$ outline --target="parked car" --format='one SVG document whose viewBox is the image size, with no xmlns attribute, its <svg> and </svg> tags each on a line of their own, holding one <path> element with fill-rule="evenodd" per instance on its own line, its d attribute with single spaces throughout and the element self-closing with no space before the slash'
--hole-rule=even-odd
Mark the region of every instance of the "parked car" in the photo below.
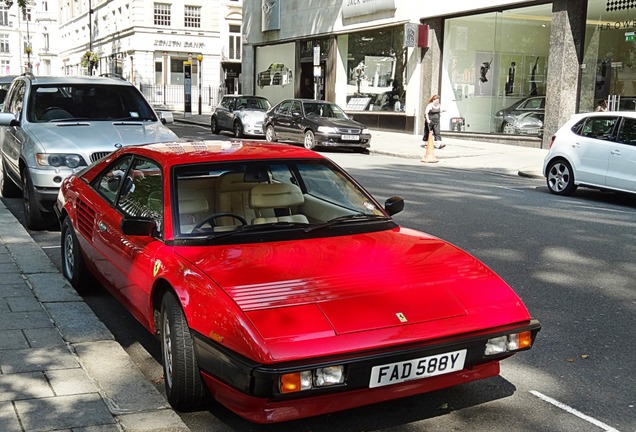
<svg viewBox="0 0 636 432">
<path fill-rule="evenodd" d="M 546 178 L 549 192 L 559 195 L 571 195 L 580 186 L 626 192 L 636 193 L 636 111 L 616 111 L 614 112 L 603 112 L 576 114 L 555 133 L 551 140 L 549 152 L 544 161 L 543 172 Z"/>
<path fill-rule="evenodd" d="M 383 206 L 331 160 L 306 149 L 267 143 L 200 141 L 125 147 L 64 180 L 56 208 L 60 220 L 63 274 L 79 291 L 92 289 L 94 276 L 152 333 L 160 338 L 167 398 L 177 411 L 205 407 L 207 394 L 247 420 L 262 423 L 286 421 L 409 396 L 497 375 L 500 360 L 531 347 L 540 328 L 511 287 L 476 258 L 435 236 L 399 227 L 391 216 L 403 210 L 404 202 L 399 196 L 388 197 Z"/>
<path fill-rule="evenodd" d="M 284 87 L 286 85 L 292 82 L 292 71 L 282 63 L 272 63 L 266 70 L 258 73 L 258 84 L 261 89 L 265 86 L 274 86 L 279 85 Z"/>
<path fill-rule="evenodd" d="M 271 108 L 271 104 L 265 97 L 240 95 L 225 95 L 214 109 L 211 115 L 211 131 L 216 134 L 223 130 L 228 130 L 232 131 L 235 137 L 239 138 L 245 135 L 258 136 L 264 135 L 263 128 L 263 121 L 267 110 Z"/>
<path fill-rule="evenodd" d="M 1 109 L 9 89 L 12 82 L 16 77 L 17 76 L 11 75 L 7 75 L 3 76 L 0 76 L 0 111 Z"/>
<path fill-rule="evenodd" d="M 265 115 L 264 128 L 266 140 L 273 142 L 278 141 L 289 141 L 303 144 L 305 148 L 310 149 L 321 146 L 328 147 L 346 147 L 364 150 L 370 148 L 371 134 L 366 126 L 352 119 L 336 104 L 320 100 L 302 99 L 286 99 L 269 110 Z"/>
<path fill-rule="evenodd" d="M 543 134 L 544 118 L 544 113 L 540 112 L 528 112 L 515 115 L 509 115 L 504 118 L 503 129 L 503 134 L 506 134 L 540 136 Z"/>
<path fill-rule="evenodd" d="M 531 96 L 524 98 L 501 110 L 497 111 L 494 118 L 495 130 L 502 133 L 510 133 L 514 131 L 514 126 L 510 127 L 520 115 L 531 112 L 541 114 L 545 114 L 545 96 Z"/>
<path fill-rule="evenodd" d="M 0 191 L 4 197 L 23 197 L 26 227 L 30 229 L 42 229 L 54 221 L 53 206 L 63 179 L 121 146 L 160 141 L 174 141 L 178 137 L 161 122 L 142 94 L 129 82 L 122 79 L 102 77 L 35 77 L 31 74 L 17 77 L 12 83 L 0 116 L 0 156 L 3 174 L 0 183 Z"/>
</svg>

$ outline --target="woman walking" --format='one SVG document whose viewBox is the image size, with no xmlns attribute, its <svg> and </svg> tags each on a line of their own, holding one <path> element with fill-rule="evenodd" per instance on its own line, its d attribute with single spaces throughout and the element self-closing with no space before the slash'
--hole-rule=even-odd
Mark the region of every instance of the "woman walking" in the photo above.
<svg viewBox="0 0 636 432">
<path fill-rule="evenodd" d="M 429 132 L 432 132 L 434 137 L 434 144 L 435 148 L 441 149 L 445 147 L 445 144 L 441 143 L 442 139 L 440 132 L 440 119 L 441 107 L 439 95 L 433 95 L 429 100 L 424 112 L 426 121 L 423 140 L 427 141 Z"/>
</svg>

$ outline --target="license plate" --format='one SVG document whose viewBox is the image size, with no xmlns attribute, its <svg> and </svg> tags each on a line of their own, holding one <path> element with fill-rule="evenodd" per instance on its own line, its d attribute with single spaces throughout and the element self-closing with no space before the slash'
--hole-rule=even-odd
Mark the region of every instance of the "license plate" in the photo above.
<svg viewBox="0 0 636 432">
<path fill-rule="evenodd" d="M 467 349 L 457 351 L 388 364 L 373 367 L 371 371 L 371 376 L 369 384 L 370 388 L 383 386 L 450 373 L 462 370 L 464 367 Z"/>
<path fill-rule="evenodd" d="M 359 141 L 360 140 L 360 136 L 358 135 L 342 135 L 341 138 L 343 140 L 355 141 Z"/>
</svg>

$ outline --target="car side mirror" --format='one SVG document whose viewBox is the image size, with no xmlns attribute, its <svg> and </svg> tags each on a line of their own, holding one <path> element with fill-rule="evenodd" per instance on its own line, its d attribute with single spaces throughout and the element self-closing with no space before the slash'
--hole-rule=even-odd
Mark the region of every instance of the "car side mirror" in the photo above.
<svg viewBox="0 0 636 432">
<path fill-rule="evenodd" d="M 0 113 L 0 126 L 20 126 L 20 122 L 14 114 L 10 113 Z"/>
<path fill-rule="evenodd" d="M 389 198 L 385 202 L 385 211 L 391 216 L 396 214 L 400 212 L 404 209 L 404 199 L 398 196 L 394 196 Z"/>
<path fill-rule="evenodd" d="M 157 230 L 156 222 L 150 219 L 144 219 L 123 217 L 121 224 L 121 228 L 122 232 L 126 235 L 145 236 L 152 237 Z"/>
<path fill-rule="evenodd" d="M 293 113 L 292 111 L 292 116 L 295 117 L 299 117 L 301 116 L 300 112 L 296 111 L 294 111 Z"/>
</svg>

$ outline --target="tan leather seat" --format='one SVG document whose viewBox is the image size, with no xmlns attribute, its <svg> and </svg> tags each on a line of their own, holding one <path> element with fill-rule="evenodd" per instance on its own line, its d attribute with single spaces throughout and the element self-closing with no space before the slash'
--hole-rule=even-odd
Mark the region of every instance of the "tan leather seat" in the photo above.
<svg viewBox="0 0 636 432">
<path fill-rule="evenodd" d="M 256 212 L 256 217 L 252 220 L 252 224 L 258 224 L 280 222 L 289 222 L 308 223 L 307 216 L 300 214 L 295 214 L 297 211 L 297 207 L 304 203 L 304 197 L 300 188 L 296 185 L 285 183 L 268 183 L 255 185 L 250 191 L 250 207 Z M 266 212 L 275 214 L 272 216 L 264 213 Z"/>
<path fill-rule="evenodd" d="M 197 189 L 184 189 L 178 192 L 179 214 L 180 229 L 181 233 L 190 233 L 196 224 L 211 214 L 209 203 L 205 196 L 203 196 Z"/>
<path fill-rule="evenodd" d="M 234 213 L 245 218 L 248 223 L 256 217 L 255 210 L 251 208 L 249 203 L 250 191 L 253 187 L 261 183 L 253 181 L 245 182 L 243 172 L 230 172 L 219 177 L 217 185 L 216 212 L 229 212 Z M 239 221 L 230 217 L 220 217 L 215 222 L 217 226 L 223 226 L 238 225 Z M 273 216 L 273 211 L 271 211 L 271 216 Z"/>
</svg>

